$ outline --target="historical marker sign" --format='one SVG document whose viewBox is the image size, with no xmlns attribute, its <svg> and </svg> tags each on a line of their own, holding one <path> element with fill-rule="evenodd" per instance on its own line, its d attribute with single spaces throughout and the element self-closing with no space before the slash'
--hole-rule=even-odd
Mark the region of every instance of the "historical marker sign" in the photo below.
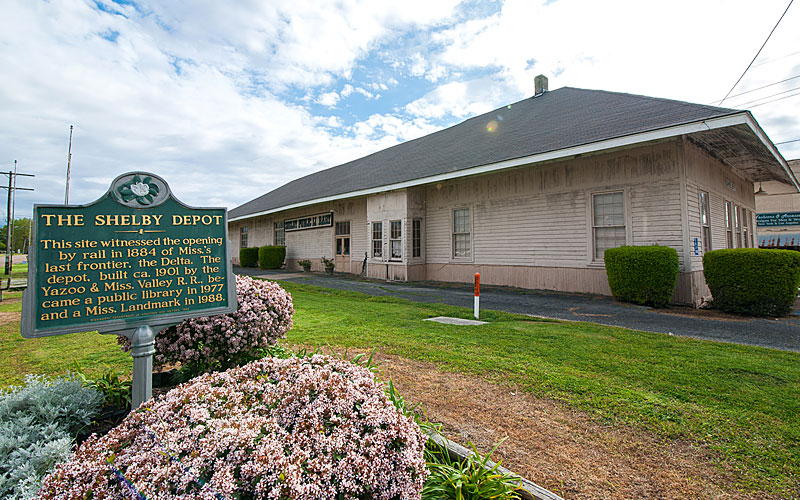
<svg viewBox="0 0 800 500">
<path fill-rule="evenodd" d="M 187 318 L 228 313 L 236 310 L 236 294 L 227 241 L 227 211 L 223 208 L 191 208 L 173 198 L 166 182 L 158 176 L 146 173 L 129 173 L 116 178 L 107 193 L 95 202 L 84 206 L 38 205 L 34 206 L 32 243 L 29 258 L 29 285 L 25 293 L 22 320 L 22 336 L 30 338 L 93 330 L 129 334 L 139 326 L 159 326 L 175 324 Z"/>
</svg>

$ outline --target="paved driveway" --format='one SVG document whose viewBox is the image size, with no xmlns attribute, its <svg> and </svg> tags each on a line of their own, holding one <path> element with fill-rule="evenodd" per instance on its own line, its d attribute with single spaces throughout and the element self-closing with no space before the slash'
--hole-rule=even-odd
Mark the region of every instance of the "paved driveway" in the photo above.
<svg viewBox="0 0 800 500">
<path fill-rule="evenodd" d="M 505 287 L 481 286 L 481 308 L 575 321 L 585 321 L 640 330 L 711 340 L 737 343 L 800 352 L 800 309 L 795 308 L 794 314 L 786 318 L 772 319 L 726 316 L 709 311 L 698 311 L 679 307 L 662 310 L 617 302 L 605 296 L 516 289 Z M 321 273 L 301 273 L 281 271 L 268 271 L 234 266 L 234 273 L 251 275 L 337 289 L 361 292 L 372 295 L 397 297 L 417 302 L 441 303 L 472 308 L 473 290 L 471 285 L 444 283 L 401 283 L 366 280 L 344 274 L 331 276 Z"/>
</svg>

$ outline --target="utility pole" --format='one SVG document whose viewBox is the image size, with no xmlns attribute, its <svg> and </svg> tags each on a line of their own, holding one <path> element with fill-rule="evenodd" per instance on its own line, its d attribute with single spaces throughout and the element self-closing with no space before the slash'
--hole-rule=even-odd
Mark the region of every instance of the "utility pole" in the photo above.
<svg viewBox="0 0 800 500">
<path fill-rule="evenodd" d="M 14 180 L 12 186 L 12 191 L 11 216 L 12 226 L 11 224 L 12 234 L 11 240 L 10 242 L 13 254 L 14 235 L 13 233 L 14 229 L 15 213 L 16 189 L 17 160 L 14 160 Z"/>
<path fill-rule="evenodd" d="M 13 213 L 12 200 L 15 190 L 22 190 L 33 191 L 33 189 L 29 188 L 16 187 L 16 177 L 21 176 L 34 177 L 34 174 L 24 174 L 16 172 L 16 159 L 15 161 L 15 171 L 4 172 L 1 174 L 8 175 L 9 179 L 8 185 L 7 226 L 7 233 L 6 237 L 7 247 L 5 267 L 5 273 L 10 277 L 12 270 L 13 263 L 12 262 L 13 258 L 12 239 Z M 4 186 L 0 186 L 0 188 L 7 188 Z"/>
<path fill-rule="evenodd" d="M 71 156 L 71 148 L 73 129 L 73 125 L 70 125 L 69 147 L 68 150 L 68 161 L 66 175 L 66 188 L 65 201 L 65 205 L 69 205 L 69 188 L 70 178 Z"/>
</svg>

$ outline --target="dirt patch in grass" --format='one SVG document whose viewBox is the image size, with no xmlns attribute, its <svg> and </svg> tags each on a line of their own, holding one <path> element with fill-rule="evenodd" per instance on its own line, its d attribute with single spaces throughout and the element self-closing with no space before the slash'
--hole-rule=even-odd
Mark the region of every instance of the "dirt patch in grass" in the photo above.
<svg viewBox="0 0 800 500">
<path fill-rule="evenodd" d="M 20 312 L 4 312 L 0 311 L 0 324 L 3 324 L 18 321 L 20 320 L 21 314 Z"/>
<path fill-rule="evenodd" d="M 736 490 L 734 473 L 714 464 L 717 456 L 708 450 L 683 441 L 664 440 L 623 426 L 608 426 L 597 422 L 588 414 L 570 409 L 555 401 L 539 399 L 522 392 L 456 373 L 441 371 L 432 365 L 394 356 L 376 355 L 385 379 L 392 378 L 400 394 L 411 401 L 424 403 L 429 420 L 443 423 L 443 432 L 451 439 L 462 443 L 473 442 L 483 454 L 502 439 L 507 438 L 494 454 L 509 469 L 568 499 L 683 499 L 687 498 L 728 499 L 771 498 L 763 494 L 747 494 Z"/>
</svg>

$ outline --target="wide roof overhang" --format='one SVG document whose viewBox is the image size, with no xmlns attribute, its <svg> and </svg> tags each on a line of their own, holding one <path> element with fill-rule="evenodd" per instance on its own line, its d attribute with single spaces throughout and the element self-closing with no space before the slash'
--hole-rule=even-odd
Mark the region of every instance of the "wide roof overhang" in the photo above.
<svg viewBox="0 0 800 500">
<path fill-rule="evenodd" d="M 748 110 L 716 118 L 711 118 L 683 124 L 526 156 L 397 183 L 389 184 L 312 199 L 230 218 L 229 222 L 243 220 L 323 203 L 435 183 L 465 177 L 490 173 L 583 155 L 597 153 L 675 137 L 684 136 L 750 182 L 777 181 L 790 184 L 800 193 L 800 183 L 781 154 Z"/>
</svg>

